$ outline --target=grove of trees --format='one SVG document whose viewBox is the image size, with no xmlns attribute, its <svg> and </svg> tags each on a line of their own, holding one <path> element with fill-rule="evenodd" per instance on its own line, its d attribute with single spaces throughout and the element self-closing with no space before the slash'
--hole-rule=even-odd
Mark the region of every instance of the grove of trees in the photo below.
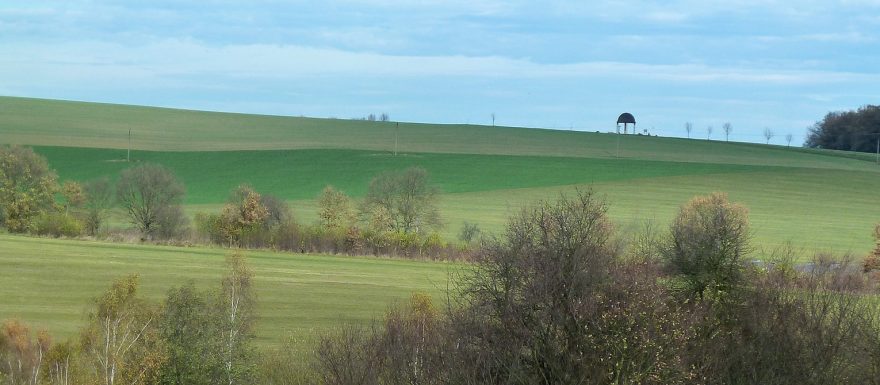
<svg viewBox="0 0 880 385">
<path fill-rule="evenodd" d="M 807 147 L 842 150 L 865 152 L 875 152 L 878 139 L 880 139 L 880 106 L 874 105 L 867 105 L 854 110 L 846 111 L 830 112 L 820 121 L 810 128 L 805 144 Z"/>
</svg>

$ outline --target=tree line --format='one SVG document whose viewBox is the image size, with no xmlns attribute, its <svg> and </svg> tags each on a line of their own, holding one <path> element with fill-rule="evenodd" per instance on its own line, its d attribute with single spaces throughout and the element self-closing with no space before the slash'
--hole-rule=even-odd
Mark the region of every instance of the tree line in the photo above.
<svg viewBox="0 0 880 385">
<path fill-rule="evenodd" d="M 390 255 L 423 258 L 460 259 L 468 257 L 476 229 L 471 225 L 466 242 L 454 244 L 441 239 L 437 232 L 443 225 L 438 207 L 439 190 L 431 184 L 426 170 L 417 167 L 381 173 L 371 180 L 366 196 L 358 202 L 331 186 L 327 186 L 316 199 L 319 207 L 319 223 L 305 224 L 296 221 L 291 210 L 283 200 L 270 194 L 261 193 L 246 184 L 234 188 L 220 213 L 196 213 L 194 227 L 182 208 L 186 190 L 184 184 L 167 168 L 154 164 L 139 164 L 121 171 L 115 183 L 106 178 L 83 182 L 69 181 L 59 184 L 57 175 L 44 158 L 25 147 L 1 147 L 0 152 L 0 224 L 10 232 L 73 237 L 84 235 L 107 238 L 124 237 L 126 233 L 107 229 L 107 221 L 114 209 L 121 209 L 140 241 L 185 243 L 199 242 L 212 243 L 229 247 L 264 248 L 301 252 Z"/>
</svg>

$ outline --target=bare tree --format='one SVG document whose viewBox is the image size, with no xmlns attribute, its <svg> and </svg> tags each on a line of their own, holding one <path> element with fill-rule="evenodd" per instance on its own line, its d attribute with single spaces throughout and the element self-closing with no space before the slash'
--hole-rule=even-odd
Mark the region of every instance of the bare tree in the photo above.
<svg viewBox="0 0 880 385">
<path fill-rule="evenodd" d="M 366 120 L 371 121 L 376 121 L 377 118 L 375 114 L 372 113 L 367 116 Z"/>
<path fill-rule="evenodd" d="M 117 183 L 117 199 L 127 212 L 129 219 L 142 233 L 146 238 L 155 235 L 172 234 L 181 226 L 180 219 L 182 212 L 180 205 L 184 195 L 184 187 L 169 170 L 159 165 L 146 164 L 123 170 Z"/>
<path fill-rule="evenodd" d="M 685 129 L 687 133 L 687 136 L 689 139 L 693 128 L 693 124 L 690 122 L 686 122 L 685 125 Z"/>
<path fill-rule="evenodd" d="M 793 135 L 790 133 L 786 135 L 787 146 L 790 147 L 791 143 L 793 139 Z"/>
<path fill-rule="evenodd" d="M 711 140 L 711 135 L 713 131 L 713 126 L 709 125 L 707 128 L 707 140 Z"/>
<path fill-rule="evenodd" d="M 89 235 L 96 235 L 101 226 L 105 221 L 114 202 L 113 197 L 113 188 L 108 178 L 103 178 L 90 181 L 84 184 L 85 198 L 85 227 Z"/>
<path fill-rule="evenodd" d="M 491 113 L 492 124 L 493 128 L 495 125 L 496 115 L 493 111 L 493 113 Z"/>
<path fill-rule="evenodd" d="M 766 140 L 766 144 L 769 144 L 769 140 L 775 135 L 773 131 L 770 128 L 766 127 L 765 127 L 763 132 L 763 136 L 764 136 Z"/>
<path fill-rule="evenodd" d="M 390 119 L 389 115 L 386 113 L 382 113 L 379 118 L 381 122 L 388 122 Z"/>
<path fill-rule="evenodd" d="M 726 141 L 729 142 L 729 136 L 732 131 L 733 127 L 731 123 L 729 122 L 727 122 L 723 124 L 723 129 L 726 137 Z"/>
<path fill-rule="evenodd" d="M 437 203 L 439 193 L 437 189 L 429 183 L 429 176 L 425 169 L 417 167 L 413 167 L 397 172 L 385 172 L 374 178 L 371 182 L 361 211 L 368 215 L 375 212 L 379 208 L 390 216 L 393 229 L 405 233 L 417 233 L 440 228 L 442 224 Z"/>
</svg>

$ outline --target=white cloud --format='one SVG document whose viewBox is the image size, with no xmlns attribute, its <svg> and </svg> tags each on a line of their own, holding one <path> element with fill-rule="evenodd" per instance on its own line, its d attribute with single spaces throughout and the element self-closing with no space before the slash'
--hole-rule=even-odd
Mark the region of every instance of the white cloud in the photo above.
<svg viewBox="0 0 880 385">
<path fill-rule="evenodd" d="M 191 40 L 165 40 L 141 46 L 125 46 L 120 44 L 93 42 L 33 45 L 10 44 L 0 48 L 0 81 L 11 82 L 21 79 L 47 79 L 90 82 L 109 77 L 121 81 L 185 81 L 190 78 L 211 77 L 216 79 L 231 78 L 291 79 L 319 76 L 407 78 L 414 77 L 463 77 L 533 79 L 548 78 L 571 79 L 616 78 L 671 82 L 766 83 L 789 85 L 841 83 L 870 80 L 876 81 L 880 75 L 846 72 L 812 70 L 723 67 L 700 64 L 646 64 L 629 62 L 597 61 L 562 64 L 546 64 L 523 58 L 511 58 L 496 56 L 423 56 L 389 55 L 290 45 L 242 45 L 210 46 Z"/>
</svg>

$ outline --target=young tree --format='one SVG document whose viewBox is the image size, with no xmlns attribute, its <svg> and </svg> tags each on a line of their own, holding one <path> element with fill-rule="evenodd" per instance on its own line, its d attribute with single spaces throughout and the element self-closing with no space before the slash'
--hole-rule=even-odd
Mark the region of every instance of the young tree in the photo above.
<svg viewBox="0 0 880 385">
<path fill-rule="evenodd" d="M 693 127 L 693 124 L 690 122 L 686 122 L 685 124 L 685 128 L 687 135 L 688 138 L 690 138 Z"/>
<path fill-rule="evenodd" d="M 318 198 L 319 215 L 319 219 L 322 226 L 327 229 L 332 230 L 347 228 L 354 222 L 356 218 L 351 200 L 344 192 L 337 190 L 332 186 L 327 185 Z"/>
<path fill-rule="evenodd" d="M 76 382 L 71 379 L 75 377 L 75 372 L 77 353 L 77 347 L 70 340 L 65 342 L 54 344 L 49 348 L 45 358 L 45 375 L 50 385 L 69 385 Z"/>
<path fill-rule="evenodd" d="M 473 274 L 464 284 L 467 312 L 454 324 L 466 335 L 461 339 L 474 349 L 471 360 L 500 376 L 491 381 L 481 377 L 476 383 L 578 383 L 577 379 L 590 378 L 594 368 L 599 368 L 598 362 L 583 357 L 591 356 L 595 347 L 591 338 L 596 326 L 603 289 L 611 280 L 610 274 L 614 258 L 613 229 L 604 201 L 588 190 L 570 198 L 563 196 L 556 202 L 539 202 L 536 206 L 524 209 L 510 220 L 504 239 L 491 239 L 483 251 Z"/>
<path fill-rule="evenodd" d="M 713 126 L 709 125 L 707 128 L 707 140 L 711 140 L 711 135 L 713 131 Z"/>
<path fill-rule="evenodd" d="M 142 384 L 157 380 L 158 371 L 165 359 L 165 350 L 158 332 L 156 308 L 138 296 L 138 275 L 131 275 L 114 282 L 108 291 L 95 300 L 95 308 L 88 312 L 89 323 L 81 335 L 81 344 L 85 360 L 90 363 L 102 384 L 113 385 L 119 382 L 127 384 Z"/>
<path fill-rule="evenodd" d="M 145 237 L 162 236 L 172 235 L 181 226 L 182 210 L 180 206 L 184 195 L 184 187 L 168 169 L 159 165 L 147 164 L 123 170 L 117 183 L 116 193 L 118 201 L 127 212 L 129 219 L 141 232 Z"/>
<path fill-rule="evenodd" d="M 85 195 L 84 210 L 85 208 L 85 224 L 86 230 L 89 235 L 96 235 L 101 226 L 106 220 L 114 202 L 113 197 L 113 190 L 109 180 L 107 177 L 86 182 L 83 188 Z"/>
<path fill-rule="evenodd" d="M 766 127 L 765 127 L 763 131 L 763 136 L 764 136 L 766 140 L 766 144 L 769 144 L 770 139 L 775 135 L 773 131 L 770 128 Z"/>
<path fill-rule="evenodd" d="M 69 212 L 72 209 L 78 209 L 82 207 L 86 200 L 86 196 L 82 185 L 75 181 L 65 181 L 62 185 L 61 190 L 64 201 L 64 208 L 65 212 Z"/>
<path fill-rule="evenodd" d="M 46 160 L 29 148 L 13 146 L 15 147 L 0 147 L 0 224 L 4 225 L 9 232 L 24 232 L 28 230 L 34 218 L 41 213 L 54 210 L 55 200 L 55 194 L 58 190 L 57 177 L 54 171 L 50 169 Z"/>
<path fill-rule="evenodd" d="M 0 330 L 0 379 L 6 379 L 3 383 L 13 385 L 37 385 L 42 383 L 42 376 L 41 371 L 45 357 L 51 346 L 51 338 L 46 331 L 38 331 L 36 339 L 32 339 L 30 328 L 19 320 L 5 320 Z"/>
<path fill-rule="evenodd" d="M 707 196 L 697 196 L 681 208 L 672 226 L 669 240 L 663 251 L 665 258 L 681 275 L 691 292 L 702 298 L 707 291 L 725 292 L 739 283 L 743 259 L 749 248 L 749 232 L 748 213 L 745 207 L 728 201 L 727 195 L 723 193 L 714 193 Z"/>
<path fill-rule="evenodd" d="M 218 303 L 222 311 L 223 320 L 221 324 L 221 330 L 223 346 L 221 359 L 223 366 L 223 381 L 229 385 L 249 383 L 253 379 L 254 361 L 254 354 L 252 344 L 254 337 L 255 306 L 256 300 L 253 288 L 253 273 L 247 264 L 246 258 L 242 254 L 234 253 L 227 258 L 228 273 L 222 280 L 221 289 Z"/>
<path fill-rule="evenodd" d="M 234 192 L 230 202 L 225 205 L 219 219 L 219 225 L 222 238 L 230 244 L 241 246 L 246 236 L 264 228 L 269 217 L 269 211 L 262 203 L 261 195 L 248 186 L 242 185 Z"/>
<path fill-rule="evenodd" d="M 787 142 L 787 145 L 789 148 L 793 139 L 793 134 L 789 133 L 788 133 L 785 138 Z"/>
<path fill-rule="evenodd" d="M 170 290 L 165 300 L 163 313 L 159 321 L 159 332 L 166 344 L 168 357 L 160 372 L 161 384 L 194 385 L 209 385 L 218 383 L 224 376 L 224 367 L 222 357 L 224 349 L 221 327 L 223 309 L 216 306 L 212 294 L 199 292 L 191 281 L 180 288 L 174 288 Z"/>
<path fill-rule="evenodd" d="M 417 167 L 412 167 L 399 172 L 385 172 L 376 177 L 371 181 L 367 195 L 364 202 L 365 208 L 364 212 L 374 212 L 374 207 L 381 207 L 391 216 L 393 229 L 404 233 L 419 232 L 439 228 L 441 224 L 439 213 L 437 206 L 438 192 L 436 188 L 430 185 L 427 171 Z"/>
<path fill-rule="evenodd" d="M 733 127 L 731 123 L 729 122 L 727 122 L 723 124 L 723 130 L 725 134 L 726 138 L 726 141 L 729 142 L 729 136 L 732 131 Z"/>
</svg>

